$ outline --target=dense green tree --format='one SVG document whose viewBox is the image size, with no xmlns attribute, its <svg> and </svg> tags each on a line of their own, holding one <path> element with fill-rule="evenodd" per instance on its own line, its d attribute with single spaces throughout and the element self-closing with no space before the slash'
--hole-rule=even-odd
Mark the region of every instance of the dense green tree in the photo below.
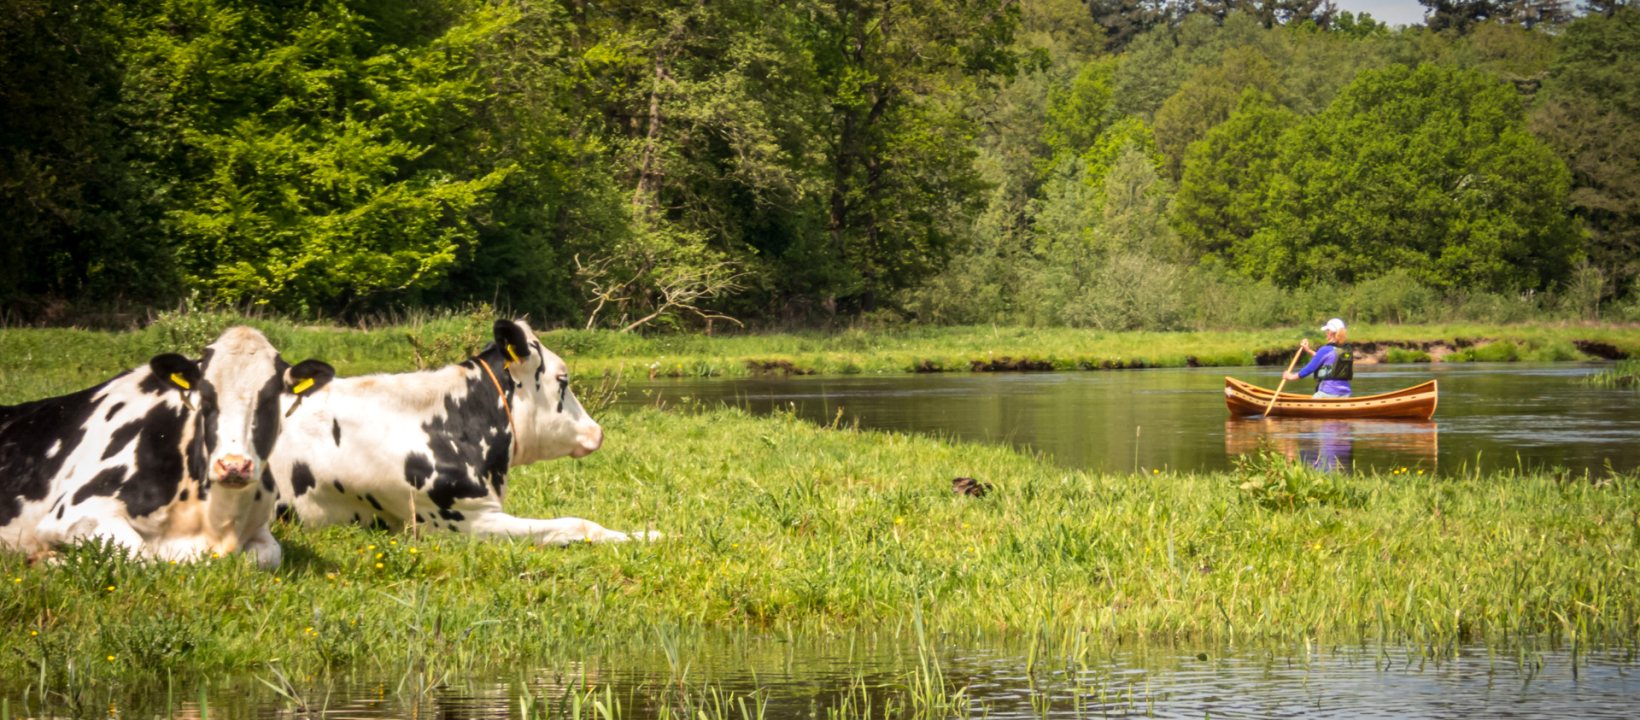
<svg viewBox="0 0 1640 720">
<path fill-rule="evenodd" d="M 121 101 L 120 43 L 127 27 L 119 4 L 95 2 L 68 5 L 48 0 L 6 0 L 0 3 L 0 215 L 6 219 L 0 233 L 0 307 L 13 319 L 49 316 L 64 311 L 71 302 L 107 304 L 156 302 L 175 297 L 177 284 L 169 246 L 156 231 L 158 214 L 148 200 L 162 191 L 162 184 L 130 154 Z"/>
<path fill-rule="evenodd" d="M 1579 240 L 1563 210 L 1570 182 L 1566 169 L 1547 147 L 1526 131 L 1518 97 L 1512 87 L 1477 72 L 1426 64 L 1414 70 L 1398 66 L 1362 73 L 1324 112 L 1288 130 L 1270 187 L 1264 227 L 1230 249 L 1236 265 L 1252 276 L 1292 284 L 1325 281 L 1351 282 L 1375 277 L 1401 267 L 1434 287 L 1480 290 L 1542 289 L 1566 277 Z"/>
<path fill-rule="evenodd" d="M 1097 137 L 1115 120 L 1111 107 L 1112 91 L 1111 82 L 1118 63 L 1112 58 L 1099 58 L 1085 62 L 1068 82 L 1051 88 L 1048 92 L 1044 140 L 1051 154 L 1080 153 L 1092 145 Z"/>
<path fill-rule="evenodd" d="M 1608 293 L 1625 291 L 1640 275 L 1640 10 L 1622 8 L 1608 16 L 1591 14 L 1567 27 L 1558 58 L 1543 88 L 1543 99 L 1533 111 L 1532 128 L 1559 153 L 1572 173 L 1571 207 L 1590 234 L 1589 258 L 1595 268 L 1606 276 Z"/>
<path fill-rule="evenodd" d="M 171 178 L 165 227 L 176 243 L 177 261 L 186 279 L 212 300 L 295 311 L 352 312 L 413 299 L 471 254 L 478 224 L 505 169 L 471 177 L 452 173 L 452 155 L 466 147 L 468 116 L 481 100 L 472 65 L 474 48 L 504 23 L 507 15 L 433 3 L 353 7 L 340 1 L 245 7 L 209 1 L 162 0 L 133 19 L 145 31 L 128 41 L 125 94 L 143 118 L 133 131 L 136 150 Z"/>
<path fill-rule="evenodd" d="M 1276 73 L 1268 57 L 1256 47 L 1243 46 L 1227 50 L 1219 64 L 1200 68 L 1156 112 L 1155 131 L 1157 149 L 1167 158 L 1166 168 L 1170 178 L 1177 179 L 1182 171 L 1185 152 L 1189 145 L 1203 137 L 1210 129 L 1228 117 L 1247 88 L 1272 94 L 1279 91 Z"/>
<path fill-rule="evenodd" d="M 1505 9 L 1503 0 L 1418 0 L 1425 8 L 1426 26 L 1435 32 L 1448 31 L 1460 34 L 1465 33 L 1478 24 L 1497 17 Z"/>
<path fill-rule="evenodd" d="M 830 107 L 824 131 L 828 167 L 824 181 L 826 205 L 824 245 L 804 247 L 788 270 L 791 277 L 810 277 L 824 306 L 872 310 L 885 294 L 917 282 L 939 268 L 954 247 L 955 237 L 947 220 L 972 215 L 979 183 L 972 167 L 974 126 L 961 108 L 965 86 L 1013 71 L 1011 40 L 1018 12 L 1013 6 L 975 0 L 946 0 L 917 4 L 834 0 L 817 5 L 807 25 L 822 90 Z M 815 263 L 826 256 L 834 262 Z"/>
<path fill-rule="evenodd" d="M 1251 89 L 1245 90 L 1233 115 L 1190 146 L 1174 207 L 1175 228 L 1193 255 L 1221 254 L 1247 240 L 1264 224 L 1264 202 L 1270 185 L 1279 170 L 1276 163 L 1281 151 L 1281 138 L 1300 118 L 1278 105 L 1270 94 Z"/>
</svg>

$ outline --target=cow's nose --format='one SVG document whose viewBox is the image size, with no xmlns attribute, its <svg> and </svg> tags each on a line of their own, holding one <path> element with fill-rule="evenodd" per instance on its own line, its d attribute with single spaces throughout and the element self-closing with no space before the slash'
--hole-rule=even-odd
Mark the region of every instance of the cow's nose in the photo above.
<svg viewBox="0 0 1640 720">
<path fill-rule="evenodd" d="M 236 478 L 246 480 L 250 479 L 253 467 L 252 461 L 248 458 L 238 455 L 226 455 L 215 462 L 218 477 L 222 479 Z"/>
<path fill-rule="evenodd" d="M 575 458 L 583 457 L 597 451 L 601 446 L 604 436 L 601 426 L 595 426 L 594 428 L 581 434 L 580 441 L 576 448 L 571 452 L 571 456 Z"/>
</svg>

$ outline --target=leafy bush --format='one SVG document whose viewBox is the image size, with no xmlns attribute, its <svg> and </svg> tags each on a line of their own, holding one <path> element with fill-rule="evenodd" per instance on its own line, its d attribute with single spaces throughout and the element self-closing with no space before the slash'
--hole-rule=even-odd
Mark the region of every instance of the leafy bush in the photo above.
<svg viewBox="0 0 1640 720">
<path fill-rule="evenodd" d="M 1408 270 L 1398 268 L 1380 276 L 1358 283 L 1349 291 L 1346 305 L 1357 322 L 1379 322 L 1402 323 L 1427 321 L 1432 310 L 1440 304 L 1440 298 L 1437 292 L 1423 284 Z"/>
<path fill-rule="evenodd" d="M 1384 362 L 1391 364 L 1417 363 L 1430 362 L 1431 358 L 1427 352 L 1419 349 L 1399 348 L 1390 348 L 1386 351 Z"/>
<path fill-rule="evenodd" d="M 1278 510 L 1297 510 L 1313 505 L 1333 505 L 1345 507 L 1361 507 L 1366 499 L 1361 493 L 1347 486 L 1339 475 L 1321 471 L 1301 462 L 1293 461 L 1266 444 L 1254 452 L 1236 457 L 1236 472 L 1234 478 L 1243 497 L 1267 509 Z"/>
</svg>

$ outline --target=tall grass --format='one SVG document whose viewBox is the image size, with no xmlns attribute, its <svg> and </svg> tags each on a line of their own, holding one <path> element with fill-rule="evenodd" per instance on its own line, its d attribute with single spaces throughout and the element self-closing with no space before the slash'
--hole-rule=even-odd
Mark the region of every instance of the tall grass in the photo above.
<svg viewBox="0 0 1640 720">
<path fill-rule="evenodd" d="M 1589 376 L 1586 381 L 1591 384 L 1606 387 L 1640 387 L 1640 360 L 1622 360 L 1615 366 Z"/>
</svg>

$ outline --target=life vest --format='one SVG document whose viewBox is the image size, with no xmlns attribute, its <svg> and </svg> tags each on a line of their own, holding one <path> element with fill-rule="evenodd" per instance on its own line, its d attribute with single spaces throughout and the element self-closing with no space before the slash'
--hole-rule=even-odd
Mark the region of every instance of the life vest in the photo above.
<svg viewBox="0 0 1640 720">
<path fill-rule="evenodd" d="M 1321 380 L 1340 380 L 1345 381 L 1353 379 L 1353 351 L 1349 345 L 1336 345 L 1333 364 L 1324 365 L 1317 370 L 1316 377 Z"/>
</svg>

